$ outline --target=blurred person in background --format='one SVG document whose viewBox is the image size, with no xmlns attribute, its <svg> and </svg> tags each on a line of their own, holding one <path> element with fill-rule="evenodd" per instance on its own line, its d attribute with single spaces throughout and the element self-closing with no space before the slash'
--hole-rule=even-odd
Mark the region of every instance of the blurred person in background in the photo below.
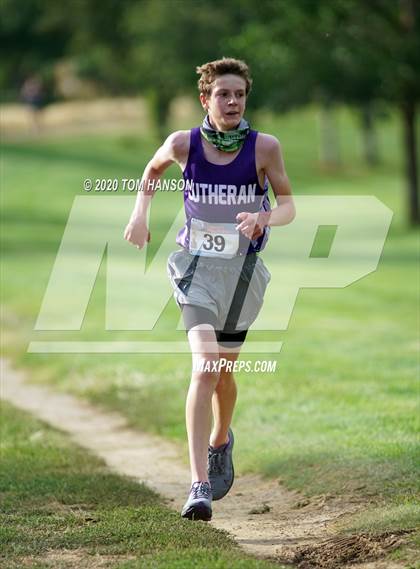
<svg viewBox="0 0 420 569">
<path fill-rule="evenodd" d="M 21 98 L 25 105 L 27 105 L 31 118 L 33 128 L 37 133 L 41 128 L 41 120 L 42 112 L 45 102 L 45 95 L 43 81 L 39 75 L 30 75 L 24 82 L 21 89 Z"/>
</svg>

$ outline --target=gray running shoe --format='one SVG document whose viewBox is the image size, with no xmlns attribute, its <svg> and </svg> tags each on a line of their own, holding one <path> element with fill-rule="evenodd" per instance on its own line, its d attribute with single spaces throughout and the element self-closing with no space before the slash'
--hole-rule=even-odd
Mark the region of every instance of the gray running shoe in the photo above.
<svg viewBox="0 0 420 569">
<path fill-rule="evenodd" d="M 234 444 L 234 438 L 232 430 L 229 427 L 229 439 L 227 444 L 216 448 L 209 446 L 208 453 L 208 474 L 213 496 L 213 500 L 220 500 L 227 494 L 232 486 L 234 479 L 234 470 L 232 458 L 232 452 Z"/>
<path fill-rule="evenodd" d="M 212 493 L 211 488 L 208 482 L 197 481 L 192 484 L 188 499 L 183 508 L 181 514 L 182 517 L 192 520 L 197 520 L 210 521 L 212 516 L 212 507 L 211 509 Z"/>
</svg>

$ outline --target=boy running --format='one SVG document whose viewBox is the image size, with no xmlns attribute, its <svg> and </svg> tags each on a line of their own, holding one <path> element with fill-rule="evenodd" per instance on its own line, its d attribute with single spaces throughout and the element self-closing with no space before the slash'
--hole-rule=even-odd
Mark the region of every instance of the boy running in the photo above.
<svg viewBox="0 0 420 569">
<path fill-rule="evenodd" d="M 248 330 L 260 311 L 270 275 L 258 253 L 263 249 L 268 239 L 270 227 L 288 224 L 294 219 L 295 210 L 278 140 L 273 136 L 253 131 L 243 117 L 252 82 L 247 64 L 228 57 L 198 66 L 200 102 L 207 114 L 201 127 L 172 133 L 146 166 L 142 179 L 144 191 L 138 193 L 136 203 L 123 237 L 140 249 L 151 239 L 147 224 L 147 212 L 154 192 L 150 189 L 174 161 L 180 166 L 185 181 L 184 202 L 186 222 L 176 239 L 180 249 L 171 254 L 168 260 L 168 273 L 177 303 L 182 312 L 192 355 L 193 370 L 186 402 L 186 415 L 192 486 L 181 515 L 189 519 L 210 520 L 212 515 L 211 501 L 223 498 L 232 487 L 234 476 L 232 453 L 234 439 L 231 424 L 237 393 L 232 367 L 238 356 Z M 271 209 L 268 197 L 268 181 L 272 188 L 278 206 Z M 220 360 L 228 362 L 225 367 L 219 368 Z"/>
</svg>

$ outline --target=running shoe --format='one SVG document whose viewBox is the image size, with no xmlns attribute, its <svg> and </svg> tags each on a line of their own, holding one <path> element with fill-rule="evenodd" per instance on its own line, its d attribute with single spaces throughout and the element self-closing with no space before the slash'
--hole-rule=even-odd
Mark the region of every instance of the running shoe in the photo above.
<svg viewBox="0 0 420 569">
<path fill-rule="evenodd" d="M 228 442 L 220 447 L 214 448 L 209 445 L 208 452 L 208 474 L 212 492 L 213 500 L 220 500 L 227 494 L 232 486 L 234 479 L 234 470 L 232 458 L 232 452 L 234 444 L 234 438 L 232 430 L 229 428 L 228 434 L 229 438 Z"/>
<path fill-rule="evenodd" d="M 192 484 L 188 499 L 183 508 L 181 514 L 182 517 L 192 520 L 197 520 L 210 521 L 212 516 L 212 510 L 211 506 L 212 496 L 211 485 L 207 482 L 197 481 Z"/>
</svg>

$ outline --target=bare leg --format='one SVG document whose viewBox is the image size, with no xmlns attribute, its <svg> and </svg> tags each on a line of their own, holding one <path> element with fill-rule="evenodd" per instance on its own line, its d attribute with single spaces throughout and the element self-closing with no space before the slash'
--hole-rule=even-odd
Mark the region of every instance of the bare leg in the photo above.
<svg viewBox="0 0 420 569">
<path fill-rule="evenodd" d="M 228 440 L 228 430 L 231 423 L 237 396 L 237 389 L 233 373 L 225 367 L 221 367 L 220 377 L 212 399 L 212 405 L 214 422 L 212 432 L 210 438 L 210 444 L 215 448 L 225 444 Z M 224 358 L 233 363 L 238 359 L 240 347 L 231 351 L 220 354 L 220 358 Z M 226 350 L 226 348 L 221 347 L 221 349 Z"/>
<path fill-rule="evenodd" d="M 186 422 L 188 437 L 191 474 L 192 482 L 199 481 L 208 481 L 207 468 L 207 455 L 211 426 L 211 419 L 212 397 L 219 379 L 219 373 L 211 371 L 193 371 L 186 402 Z M 212 326 L 207 324 L 202 324 L 191 329 L 188 334 L 192 354 L 193 364 L 200 362 L 210 362 L 210 365 L 219 359 L 218 347 L 214 330 Z"/>
</svg>

